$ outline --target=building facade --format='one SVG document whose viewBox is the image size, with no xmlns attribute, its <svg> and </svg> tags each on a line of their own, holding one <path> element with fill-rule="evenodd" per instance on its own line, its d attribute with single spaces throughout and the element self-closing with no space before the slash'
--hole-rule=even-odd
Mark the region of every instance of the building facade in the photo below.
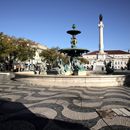
<svg viewBox="0 0 130 130">
<path fill-rule="evenodd" d="M 104 50 L 105 54 L 105 59 L 103 61 L 107 63 L 110 62 L 111 62 L 112 65 L 114 69 L 126 69 L 128 61 L 130 57 L 130 53 L 122 50 Z M 87 65 L 89 68 L 93 68 L 94 66 L 94 69 L 97 63 L 99 51 L 94 51 L 92 52 L 91 52 L 83 56 L 85 58 L 89 61 L 89 64 Z"/>
</svg>

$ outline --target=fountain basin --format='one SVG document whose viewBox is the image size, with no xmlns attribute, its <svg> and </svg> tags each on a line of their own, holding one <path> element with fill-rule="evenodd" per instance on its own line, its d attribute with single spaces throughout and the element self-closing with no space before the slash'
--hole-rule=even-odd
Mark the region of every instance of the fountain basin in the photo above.
<svg viewBox="0 0 130 130">
<path fill-rule="evenodd" d="M 62 49 L 58 50 L 62 53 L 65 53 L 69 56 L 77 57 L 83 55 L 81 54 L 89 52 L 89 50 L 80 48 L 64 48 L 66 49 Z"/>
<path fill-rule="evenodd" d="M 0 72 L 0 82 L 5 81 L 7 81 L 16 77 L 15 76 L 13 73 L 9 72 Z"/>
<path fill-rule="evenodd" d="M 47 76 L 40 75 L 24 74 L 16 73 L 16 79 L 19 80 L 20 80 L 28 84 L 44 86 L 51 87 L 57 86 L 58 87 L 68 87 L 72 86 L 87 87 L 108 87 L 123 86 L 125 85 L 130 86 L 130 75 L 97 75 L 81 76 L 71 76 L 55 75 L 45 75 Z"/>
</svg>

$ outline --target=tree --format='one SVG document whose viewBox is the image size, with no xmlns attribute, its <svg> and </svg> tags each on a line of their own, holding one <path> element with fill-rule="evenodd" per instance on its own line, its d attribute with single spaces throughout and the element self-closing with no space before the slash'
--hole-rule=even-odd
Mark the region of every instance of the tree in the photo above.
<svg viewBox="0 0 130 130">
<path fill-rule="evenodd" d="M 13 66 L 13 63 L 16 62 L 21 61 L 25 61 L 29 59 L 32 59 L 34 57 L 36 49 L 31 47 L 32 43 L 33 44 L 35 43 L 30 40 L 27 40 L 23 38 L 17 38 L 8 36 L 3 33 L 0 33 L 0 62 L 4 63 L 5 65 L 6 63 L 7 68 L 5 69 L 10 70 L 11 70 Z"/>
<path fill-rule="evenodd" d="M 14 51 L 15 51 L 15 47 L 12 43 L 13 39 L 10 39 L 12 38 L 8 36 L 3 34 L 4 33 L 0 33 L 0 58 L 1 60 L 0 61 L 6 63 L 6 64 L 10 64 L 12 59 L 11 57 Z"/>
<path fill-rule="evenodd" d="M 17 58 L 16 56 L 17 60 L 21 61 L 25 61 L 29 59 L 33 59 L 33 58 L 35 55 L 36 48 L 32 48 L 31 45 L 34 43 L 32 41 L 21 38 L 20 37 L 17 41 L 16 46 Z"/>
<path fill-rule="evenodd" d="M 59 48 L 57 47 L 58 48 L 53 48 L 45 50 L 43 50 L 40 54 L 40 55 L 43 59 L 43 61 L 46 61 L 51 67 L 52 68 L 53 66 L 57 66 L 56 65 L 57 58 L 62 59 L 62 60 L 66 65 L 69 61 L 69 57 L 65 55 L 60 53 L 59 51 L 58 53 Z"/>
</svg>

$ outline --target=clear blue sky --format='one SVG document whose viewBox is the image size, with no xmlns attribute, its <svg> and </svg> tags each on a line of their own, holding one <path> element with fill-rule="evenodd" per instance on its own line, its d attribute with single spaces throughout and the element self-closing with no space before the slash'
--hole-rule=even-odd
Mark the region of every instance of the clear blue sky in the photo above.
<svg viewBox="0 0 130 130">
<path fill-rule="evenodd" d="M 65 32 L 71 28 L 72 24 L 76 24 L 78 29 L 83 32 L 77 36 L 78 40 L 78 47 L 83 48 L 89 49 L 90 51 L 98 49 L 99 38 L 98 27 L 98 19 L 100 12 L 103 16 L 104 28 L 104 49 L 121 49 L 126 50 L 130 49 L 130 0 L 0 0 L 0 32 L 3 32 L 8 35 L 13 36 L 27 38 L 45 45 L 49 47 L 59 46 L 61 48 L 65 48 L 70 47 L 70 36 Z"/>
</svg>

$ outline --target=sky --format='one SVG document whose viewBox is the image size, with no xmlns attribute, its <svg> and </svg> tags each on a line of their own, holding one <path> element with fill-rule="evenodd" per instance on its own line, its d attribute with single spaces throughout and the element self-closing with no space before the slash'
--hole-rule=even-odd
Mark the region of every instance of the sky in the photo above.
<svg viewBox="0 0 130 130">
<path fill-rule="evenodd" d="M 72 24 L 76 24 L 76 29 L 82 32 L 77 36 L 78 42 L 77 47 L 87 49 L 91 51 L 98 50 L 99 42 L 99 30 L 98 26 L 99 18 L 99 14 L 103 14 L 104 32 L 104 49 L 109 51 L 109 49 L 113 50 L 117 49 L 126 50 L 130 49 L 130 0 L 0 0 L 0 32 L 4 32 L 6 34 L 10 36 L 14 36 L 18 38 L 20 37 L 30 39 L 41 44 L 45 45 L 50 48 L 53 47 L 67 48 L 71 46 L 70 43 L 71 36 L 65 32 L 72 28 Z"/>
</svg>

